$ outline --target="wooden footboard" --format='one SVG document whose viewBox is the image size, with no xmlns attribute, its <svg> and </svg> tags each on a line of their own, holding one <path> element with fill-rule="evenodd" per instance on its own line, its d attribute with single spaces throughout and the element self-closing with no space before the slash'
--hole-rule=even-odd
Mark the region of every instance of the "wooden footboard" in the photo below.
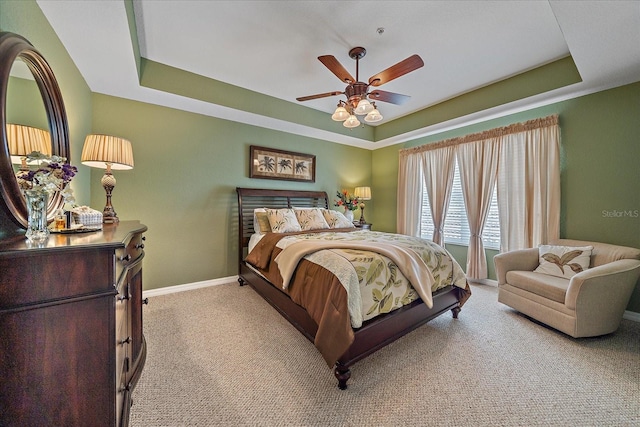
<svg viewBox="0 0 640 427">
<path fill-rule="evenodd" d="M 253 208 L 258 207 L 272 207 L 311 206 L 328 208 L 328 198 L 325 192 L 287 192 L 283 190 L 263 190 L 238 188 L 240 226 L 239 259 L 239 281 L 241 285 L 248 284 L 308 339 L 313 343 L 318 329 L 317 325 L 304 308 L 293 302 L 288 295 L 267 281 L 244 263 L 249 238 L 253 232 Z M 357 362 L 445 312 L 451 309 L 456 319 L 460 308 L 460 290 L 452 286 L 448 286 L 433 294 L 433 307 L 429 308 L 419 299 L 403 307 L 365 322 L 362 327 L 354 330 L 355 339 L 351 346 L 337 362 L 334 371 L 340 389 L 347 389 L 347 380 L 351 377 L 350 367 Z M 278 201 L 274 204 L 269 202 L 269 197 L 275 197 Z M 295 197 L 295 202 L 290 202 Z M 287 199 L 288 194 L 291 198 Z M 247 203 L 248 198 L 251 202 Z"/>
</svg>

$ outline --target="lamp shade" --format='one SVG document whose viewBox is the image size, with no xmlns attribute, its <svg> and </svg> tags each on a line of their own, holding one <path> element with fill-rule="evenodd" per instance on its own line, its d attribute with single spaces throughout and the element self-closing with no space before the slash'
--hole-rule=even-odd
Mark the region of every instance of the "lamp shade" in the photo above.
<svg viewBox="0 0 640 427">
<path fill-rule="evenodd" d="M 50 156 L 52 152 L 51 145 L 51 138 L 49 132 L 38 128 L 15 124 L 7 124 L 6 128 L 10 155 L 12 163 L 17 164 L 21 164 L 22 158 L 35 151 L 37 151 L 45 155 Z"/>
<path fill-rule="evenodd" d="M 371 191 L 370 187 L 366 186 L 364 187 L 356 187 L 354 191 L 354 196 L 362 200 L 370 200 L 371 198 Z"/>
<path fill-rule="evenodd" d="M 337 121 L 343 121 L 347 119 L 350 115 L 347 111 L 343 106 L 338 106 L 332 116 L 332 120 Z"/>
<path fill-rule="evenodd" d="M 362 98 L 358 103 L 355 109 L 355 113 L 359 115 L 363 115 L 367 114 L 372 111 L 373 111 L 374 107 L 366 98 Z"/>
<path fill-rule="evenodd" d="M 344 121 L 343 126 L 349 128 L 353 128 L 357 127 L 361 124 L 360 122 L 355 115 L 350 115 L 348 119 Z"/>
<path fill-rule="evenodd" d="M 384 118 L 383 117 L 375 107 L 374 109 L 365 116 L 364 120 L 369 123 L 374 123 L 382 120 Z"/>
<path fill-rule="evenodd" d="M 131 144 L 128 140 L 121 138 L 112 136 L 97 134 L 91 134 L 86 137 L 81 157 L 81 162 L 85 165 L 98 168 L 107 168 L 107 164 L 111 165 L 111 168 L 115 170 L 123 170 L 132 169 L 134 165 L 133 153 Z"/>
</svg>

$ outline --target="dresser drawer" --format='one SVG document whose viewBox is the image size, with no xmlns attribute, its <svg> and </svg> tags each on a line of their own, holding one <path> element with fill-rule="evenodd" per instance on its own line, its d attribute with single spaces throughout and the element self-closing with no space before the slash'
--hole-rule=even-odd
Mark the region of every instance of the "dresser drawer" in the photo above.
<svg viewBox="0 0 640 427">
<path fill-rule="evenodd" d="M 134 233 L 128 241 L 125 242 L 126 246 L 123 248 L 118 248 L 115 252 L 116 260 L 115 258 L 116 266 L 116 276 L 118 280 L 121 280 L 121 276 L 126 267 L 132 264 L 144 254 L 144 236 L 140 233 Z"/>
<path fill-rule="evenodd" d="M 116 351 L 116 364 L 115 379 L 116 389 L 115 404 L 116 426 L 121 426 L 121 418 L 123 411 L 123 407 L 127 389 L 127 375 L 126 371 L 128 358 L 125 345 L 121 344 L 117 340 Z"/>
<path fill-rule="evenodd" d="M 126 338 L 121 336 L 127 333 L 128 305 L 129 307 L 129 295 L 127 295 L 127 286 L 123 286 L 125 287 L 119 289 L 117 296 L 116 294 L 115 309 L 115 322 L 116 340 Z"/>
<path fill-rule="evenodd" d="M 8 256 L 0 256 L 0 309 L 58 300 L 80 296 L 93 293 L 106 292 L 113 292 L 113 276 L 112 251 L 98 249 L 94 250 L 81 250 L 70 249 L 62 251 L 42 251 L 36 254 L 26 251 Z"/>
</svg>

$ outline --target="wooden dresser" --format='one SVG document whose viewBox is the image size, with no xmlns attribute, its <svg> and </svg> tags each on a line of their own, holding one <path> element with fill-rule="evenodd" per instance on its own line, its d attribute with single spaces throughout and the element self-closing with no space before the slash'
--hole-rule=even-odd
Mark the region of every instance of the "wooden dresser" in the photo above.
<svg viewBox="0 0 640 427">
<path fill-rule="evenodd" d="M 142 330 L 142 266 L 144 254 L 143 234 L 148 228 L 136 221 L 124 221 L 117 224 L 105 224 L 102 231 L 73 234 L 52 234 L 41 247 L 30 244 L 23 236 L 0 240 L 0 426 L 127 426 L 132 391 L 142 371 L 146 356 L 146 346 Z"/>
</svg>

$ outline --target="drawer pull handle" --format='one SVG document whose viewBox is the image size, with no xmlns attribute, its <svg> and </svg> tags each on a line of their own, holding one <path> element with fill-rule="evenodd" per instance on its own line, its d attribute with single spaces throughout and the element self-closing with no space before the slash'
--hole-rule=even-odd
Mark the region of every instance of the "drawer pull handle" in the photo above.
<svg viewBox="0 0 640 427">
<path fill-rule="evenodd" d="M 138 249 L 144 249 L 145 246 L 144 243 L 139 243 L 141 244 L 136 244 L 135 248 Z"/>
<path fill-rule="evenodd" d="M 131 343 L 131 338 L 129 335 L 126 339 L 120 340 L 120 344 L 122 345 Z"/>
<path fill-rule="evenodd" d="M 127 262 L 131 260 L 131 256 L 132 255 L 128 254 L 127 255 L 120 257 L 120 261 L 122 261 Z"/>
<path fill-rule="evenodd" d="M 148 305 L 149 301 L 149 299 L 148 298 L 144 298 L 142 301 L 142 304 L 147 305 Z"/>
</svg>

